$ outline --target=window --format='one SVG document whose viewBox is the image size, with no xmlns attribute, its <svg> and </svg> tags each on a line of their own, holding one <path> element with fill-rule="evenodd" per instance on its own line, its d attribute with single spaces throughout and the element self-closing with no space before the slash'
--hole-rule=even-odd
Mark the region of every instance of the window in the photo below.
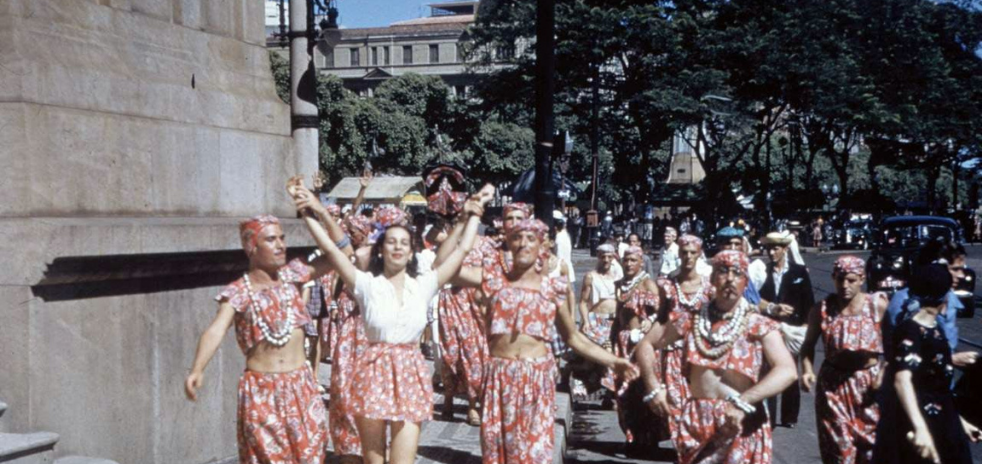
<svg viewBox="0 0 982 464">
<path fill-rule="evenodd" d="M 327 68 L 335 68 L 335 60 L 334 49 L 330 49 L 326 52 L 324 66 Z"/>
<path fill-rule="evenodd" d="M 412 46 L 403 46 L 403 64 L 408 65 L 413 64 L 413 50 Z"/>
<path fill-rule="evenodd" d="M 390 63 L 390 47 L 386 46 L 384 47 L 383 48 L 383 65 L 389 65 Z"/>
<path fill-rule="evenodd" d="M 496 48 L 496 58 L 499 60 L 509 60 L 513 59 L 515 54 L 515 50 L 513 46 L 509 45 L 505 46 L 500 46 Z"/>
<path fill-rule="evenodd" d="M 360 50 L 356 48 L 352 48 L 350 51 L 350 66 L 355 67 L 360 66 Z"/>
<path fill-rule="evenodd" d="M 372 47 L 371 50 L 371 64 L 376 67 L 379 63 L 379 51 L 378 47 Z"/>
<path fill-rule="evenodd" d="M 436 44 L 430 44 L 429 47 L 429 63 L 434 64 L 439 63 L 439 46 Z"/>
<path fill-rule="evenodd" d="M 466 47 L 466 43 L 457 43 L 455 49 L 456 47 L 456 62 L 462 63 L 466 61 L 466 55 L 465 57 Z"/>
<path fill-rule="evenodd" d="M 467 96 L 467 87 L 463 85 L 456 85 L 458 86 L 454 86 L 455 95 L 459 98 L 466 98 Z"/>
</svg>

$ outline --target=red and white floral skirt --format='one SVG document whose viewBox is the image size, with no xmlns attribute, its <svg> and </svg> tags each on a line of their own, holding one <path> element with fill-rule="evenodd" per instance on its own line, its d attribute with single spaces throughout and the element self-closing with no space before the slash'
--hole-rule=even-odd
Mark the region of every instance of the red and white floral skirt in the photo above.
<svg viewBox="0 0 982 464">
<path fill-rule="evenodd" d="M 481 431 L 483 464 L 538 464 L 552 462 L 554 443 L 555 397 L 555 377 L 556 367 L 554 358 L 550 355 L 540 358 L 517 360 L 490 357 L 486 368 Z"/>
<path fill-rule="evenodd" d="M 302 464 L 319 464 L 323 462 L 327 440 L 326 411 L 310 369 L 306 366 L 293 371 L 281 373 L 264 373 L 245 371 L 240 379 L 238 390 L 238 412 L 237 435 L 240 464 L 262 464 L 286 462 Z"/>
<path fill-rule="evenodd" d="M 416 344 L 369 343 L 356 367 L 351 396 L 351 411 L 354 416 L 378 420 L 414 422 L 419 423 L 431 420 L 433 408 L 433 391 L 430 369 Z"/>
<path fill-rule="evenodd" d="M 682 409 L 682 414 L 677 424 L 678 430 L 677 452 L 680 464 L 711 463 L 740 464 L 768 464 L 772 462 L 772 435 L 769 421 L 763 403 L 757 405 L 757 411 L 744 419 L 742 426 L 743 430 L 739 435 L 727 437 L 719 432 L 725 421 L 725 413 L 729 403 L 722 399 L 706 399 L 690 398 Z"/>
</svg>

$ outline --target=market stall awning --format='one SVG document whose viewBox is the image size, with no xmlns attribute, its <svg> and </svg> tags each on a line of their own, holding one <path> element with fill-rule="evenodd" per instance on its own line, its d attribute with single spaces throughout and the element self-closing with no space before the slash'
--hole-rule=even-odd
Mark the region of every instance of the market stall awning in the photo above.
<svg viewBox="0 0 982 464">
<path fill-rule="evenodd" d="M 415 176 L 406 177 L 402 176 L 391 176 L 389 177 L 375 177 L 368 186 L 364 198 L 364 202 L 381 203 L 399 203 L 412 191 L 423 192 L 422 178 Z M 330 192 L 327 196 L 335 198 L 339 201 L 352 201 L 356 198 L 361 187 L 358 177 L 346 177 L 339 182 Z"/>
</svg>

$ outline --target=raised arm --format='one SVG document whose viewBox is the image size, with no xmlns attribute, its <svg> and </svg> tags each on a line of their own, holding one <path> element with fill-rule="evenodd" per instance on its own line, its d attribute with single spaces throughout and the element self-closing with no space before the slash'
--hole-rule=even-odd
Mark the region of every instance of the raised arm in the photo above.
<svg viewBox="0 0 982 464">
<path fill-rule="evenodd" d="M 822 302 L 818 302 L 812 309 L 808 317 L 808 325 L 805 338 L 802 346 L 800 350 L 802 370 L 802 388 L 807 392 L 811 392 L 816 382 L 816 378 L 814 366 L 815 356 L 815 347 L 821 333 L 821 308 Z"/>
<path fill-rule="evenodd" d="M 477 235 L 477 231 L 480 221 L 480 216 L 472 214 L 468 217 L 465 227 L 462 238 L 459 244 L 436 269 L 438 282 L 441 287 L 452 280 L 459 272 L 464 259 L 473 246 Z"/>
<path fill-rule="evenodd" d="M 348 254 L 339 249 L 319 220 L 314 217 L 312 211 L 313 203 L 320 203 L 317 199 L 312 197 L 307 190 L 301 186 L 291 185 L 288 190 L 294 200 L 297 211 L 301 213 L 302 217 L 319 248 L 324 254 L 323 258 L 332 268 L 337 270 L 339 275 L 347 286 L 354 287 L 358 271 L 351 262 Z"/>
<path fill-rule="evenodd" d="M 206 367 L 215 354 L 228 330 L 231 326 L 234 318 L 235 310 L 229 303 L 224 301 L 219 305 L 219 309 L 212 322 L 200 337 L 191 371 L 185 381 L 185 393 L 189 400 L 196 401 L 197 397 L 197 390 L 203 385 L 203 374 Z"/>
<path fill-rule="evenodd" d="M 434 262 L 434 266 L 439 267 L 450 255 L 457 247 L 464 232 L 468 217 L 462 212 L 461 212 L 448 236 L 438 248 L 436 252 L 436 256 Z"/>
<path fill-rule="evenodd" d="M 365 193 L 373 178 L 373 172 L 369 169 L 363 170 L 363 176 L 359 178 L 360 188 L 358 193 L 352 205 L 351 213 L 356 215 L 364 200 Z"/>
</svg>

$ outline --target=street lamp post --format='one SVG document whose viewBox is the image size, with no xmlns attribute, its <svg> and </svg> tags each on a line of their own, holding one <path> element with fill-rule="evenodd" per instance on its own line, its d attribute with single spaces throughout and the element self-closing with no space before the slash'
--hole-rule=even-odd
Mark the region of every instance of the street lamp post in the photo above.
<svg viewBox="0 0 982 464">
<path fill-rule="evenodd" d="M 553 185 L 551 160 L 553 151 L 553 138 L 554 114 L 553 110 L 554 92 L 554 56 L 555 0 L 538 0 L 537 5 L 536 32 L 536 103 L 535 129 L 536 133 L 535 190 L 535 208 L 537 217 L 551 227 L 555 193 Z"/>
<path fill-rule="evenodd" d="M 313 42 L 312 38 L 313 6 L 310 0 L 289 1 L 290 21 L 290 68 L 291 98 L 291 130 L 294 143 L 295 164 L 294 168 L 298 174 L 308 175 L 318 171 L 319 122 L 316 91 L 316 71 L 313 58 Z"/>
</svg>

